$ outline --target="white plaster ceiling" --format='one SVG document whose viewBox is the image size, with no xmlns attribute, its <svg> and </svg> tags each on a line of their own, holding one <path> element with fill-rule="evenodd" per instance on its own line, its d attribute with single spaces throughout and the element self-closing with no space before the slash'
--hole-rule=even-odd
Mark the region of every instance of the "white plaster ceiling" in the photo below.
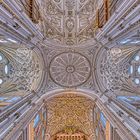
<svg viewBox="0 0 140 140">
<path fill-rule="evenodd" d="M 94 27 L 93 25 L 95 21 L 96 7 L 96 1 L 94 0 L 45 0 L 42 4 L 44 10 L 43 17 L 45 29 L 44 28 L 44 33 L 47 39 L 50 39 L 61 44 L 66 45 L 76 45 L 84 43 L 88 40 L 92 39 L 94 36 Z"/>
</svg>

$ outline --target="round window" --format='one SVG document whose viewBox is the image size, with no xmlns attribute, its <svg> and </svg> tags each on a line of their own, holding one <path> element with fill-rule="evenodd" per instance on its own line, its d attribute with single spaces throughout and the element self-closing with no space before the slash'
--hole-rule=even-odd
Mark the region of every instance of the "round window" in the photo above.
<svg viewBox="0 0 140 140">
<path fill-rule="evenodd" d="M 140 82 L 140 80 L 137 78 L 134 80 L 136 84 L 139 84 Z"/>
<path fill-rule="evenodd" d="M 137 60 L 138 62 L 140 58 L 137 54 L 135 57 L 136 62 Z"/>
</svg>

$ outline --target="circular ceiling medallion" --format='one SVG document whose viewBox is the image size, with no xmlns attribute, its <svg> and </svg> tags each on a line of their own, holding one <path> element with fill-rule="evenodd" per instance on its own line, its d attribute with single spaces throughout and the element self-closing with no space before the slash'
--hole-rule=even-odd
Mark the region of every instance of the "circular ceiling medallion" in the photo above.
<svg viewBox="0 0 140 140">
<path fill-rule="evenodd" d="M 90 75 L 90 64 L 86 57 L 78 53 L 77 53 L 68 52 L 57 55 L 51 62 L 50 65 L 50 75 L 53 81 L 59 85 L 66 87 L 75 87 L 80 85 L 87 81 Z"/>
</svg>

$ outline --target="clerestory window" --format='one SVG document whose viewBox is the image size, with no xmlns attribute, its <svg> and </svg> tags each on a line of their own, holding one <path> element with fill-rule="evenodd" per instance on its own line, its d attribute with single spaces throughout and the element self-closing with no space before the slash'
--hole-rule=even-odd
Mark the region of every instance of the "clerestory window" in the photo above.
<svg viewBox="0 0 140 140">
<path fill-rule="evenodd" d="M 6 81 L 9 71 L 9 62 L 7 58 L 1 53 L 3 52 L 0 52 L 0 85 L 1 85 Z"/>
<path fill-rule="evenodd" d="M 130 61 L 129 74 L 133 85 L 138 86 L 140 86 L 140 52 L 138 52 L 133 58 L 131 62 Z"/>
</svg>

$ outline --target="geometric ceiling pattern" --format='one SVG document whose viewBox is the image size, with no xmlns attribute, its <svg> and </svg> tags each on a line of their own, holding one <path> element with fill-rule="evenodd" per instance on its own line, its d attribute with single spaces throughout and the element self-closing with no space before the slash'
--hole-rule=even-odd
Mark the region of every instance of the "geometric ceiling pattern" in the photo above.
<svg viewBox="0 0 140 140">
<path fill-rule="evenodd" d="M 44 27 L 45 25 L 44 34 L 45 34 L 47 38 L 52 39 L 60 43 L 60 44 L 69 45 L 74 45 L 82 43 L 94 37 L 93 31 L 94 29 L 92 25 L 93 25 L 95 17 L 95 9 L 96 11 L 95 5 L 96 1 L 90 0 L 45 0 L 42 4 L 44 11 L 44 13 L 42 14 L 44 21 Z"/>
<path fill-rule="evenodd" d="M 75 91 L 76 88 L 81 90 L 91 90 L 99 95 L 103 94 L 98 97 L 102 99 L 106 96 L 115 97 L 108 93 L 112 92 L 124 95 L 124 91 L 129 92 L 132 94 L 136 93 L 133 89 L 140 89 L 131 86 L 129 75 L 126 75 L 129 67 L 129 60 L 138 49 L 138 47 L 131 46 L 132 50 L 127 46 L 127 49 L 116 46 L 115 42 L 112 38 L 114 35 L 119 33 L 124 28 L 122 19 L 129 24 L 129 22 L 125 18 L 121 18 L 121 23 L 119 26 L 119 16 L 117 16 L 117 27 L 114 25 L 116 21 L 114 23 L 112 27 L 111 23 L 105 32 L 110 29 L 107 34 L 101 34 L 95 39 L 99 41 L 93 43 L 95 30 L 93 25 L 95 25 L 95 17 L 98 7 L 96 3 L 99 0 L 38 0 L 38 2 L 42 8 L 39 12 L 41 17 L 41 32 L 37 30 L 40 25 L 40 20 L 35 26 L 31 24 L 27 28 L 23 25 L 30 23 L 26 19 L 23 14 L 16 13 L 12 15 L 10 10 L 9 14 L 6 14 L 5 17 L 11 15 L 12 18 L 6 18 L 7 22 L 4 21 L 3 25 L 7 24 L 7 28 L 6 32 L 15 30 L 13 34 L 17 32 L 24 36 L 27 43 L 31 49 L 25 49 L 27 46 L 22 50 L 20 44 L 17 48 L 13 46 L 8 47 L 3 45 L 3 49 L 12 54 L 10 56 L 11 60 L 17 61 L 13 66 L 14 72 L 12 76 L 14 85 L 19 89 L 25 91 L 32 94 L 34 98 L 27 97 L 28 105 L 34 106 L 37 103 L 36 98 L 40 99 L 41 95 L 55 89 L 63 89 L 72 88 L 71 91 Z M 93 110 L 95 103 L 94 101 L 82 96 L 68 92 L 60 96 L 56 96 L 52 98 L 46 99 L 47 119 L 47 129 L 46 131 L 51 137 L 59 133 L 76 133 L 80 132 L 88 136 L 93 140 L 95 132 L 93 120 Z M 139 100 L 130 101 L 134 98 L 126 98 L 133 105 L 139 107 Z M 32 59 L 25 59 L 28 55 L 25 52 L 31 52 Z M 3 118 L 8 116 L 13 110 L 10 108 Z M 128 40 L 127 41 L 132 44 L 138 42 L 137 37 L 134 41 Z M 10 86 L 8 85 L 2 89 L 9 90 Z M 49 42 L 50 40 L 50 46 L 47 46 L 47 42 L 45 45 L 45 40 Z M 19 109 L 17 114 L 22 115 L 21 109 Z M 7 123 L 13 122 L 14 119 L 10 116 L 11 120 Z M 57 43 L 56 47 L 53 46 L 53 41 Z M 4 71 L 5 64 L 0 68 Z M 19 21 L 17 17 L 24 16 Z M 124 41 L 119 43 L 125 44 L 126 40 L 122 40 Z M 110 103 L 104 105 L 108 107 L 113 101 Z M 115 127 L 120 126 L 118 121 Z M 118 49 L 109 49 L 112 47 L 116 47 Z M 10 2 L 7 2 L 7 6 L 3 7 L 5 9 Z M 90 41 L 90 45 L 85 43 Z M 26 60 L 22 63 L 21 59 Z M 14 126 L 18 120 L 15 120 Z M 8 59 L 7 55 L 3 56 Z M 7 100 L 7 98 L 0 98 L 2 99 Z M 119 14 L 118 10 L 115 14 Z M 121 121 L 125 123 L 125 119 Z M 6 91 L 4 96 L 7 96 Z M 14 95 L 17 95 L 14 90 Z M 3 131 L 8 132 L 7 129 Z M 23 10 L 19 11 L 23 13 Z M 13 30 L 9 30 L 10 27 Z M 14 118 L 16 119 L 15 113 Z M 2 39 L 1 41 L 6 41 Z M 26 108 L 26 103 L 24 102 Z M 74 47 L 79 46 L 81 47 Z M 32 61 L 25 61 L 30 60 Z M 10 93 L 11 95 L 11 88 Z"/>
<path fill-rule="evenodd" d="M 75 87 L 82 84 L 87 80 L 90 75 L 90 65 L 87 59 L 79 53 L 66 52 L 66 53 L 59 54 L 58 56 L 53 59 L 50 65 L 50 74 L 53 80 L 58 84 L 65 87 Z"/>
<path fill-rule="evenodd" d="M 121 47 L 108 49 L 109 50 L 104 50 L 100 55 L 100 57 L 96 63 L 96 66 L 98 63 L 98 72 L 97 70 L 95 75 L 99 78 L 97 78 L 98 84 L 100 84 L 100 91 L 102 88 L 102 91 L 109 90 L 107 91 L 115 92 L 115 94 L 120 94 L 122 90 L 123 93 L 123 95 L 126 90 L 128 95 L 128 92 L 135 94 L 139 94 L 139 85 L 134 83 L 134 78 L 135 74 L 137 79 L 139 75 L 137 68 L 138 69 L 139 67 L 139 61 L 134 61 L 133 58 L 135 58 L 136 51 L 137 53 L 139 49 L 137 46 L 133 46 L 133 49 L 131 46 L 127 46 L 122 48 Z M 133 76 L 131 73 L 130 68 L 132 67 L 131 64 L 131 60 L 133 65 L 135 65 L 137 69 L 135 70 Z"/>
<path fill-rule="evenodd" d="M 9 65 L 7 69 L 7 75 L 8 75 L 0 89 L 1 93 L 7 93 L 6 89 L 9 92 L 14 92 L 18 90 L 19 91 L 25 92 L 29 93 L 28 92 L 36 89 L 36 85 L 38 85 L 41 78 L 42 69 L 41 64 L 39 64 L 40 59 L 37 54 L 33 51 L 29 49 L 26 48 L 26 46 L 20 45 L 15 45 L 14 47 L 11 45 L 14 48 L 10 48 L 7 44 L 7 46 L 1 46 L 1 50 L 0 48 L 1 53 L 9 60 L 7 60 Z M 3 63 L 0 63 L 0 67 L 2 64 Z"/>
<path fill-rule="evenodd" d="M 72 133 L 81 132 L 89 136 L 92 136 L 94 133 L 93 114 L 93 110 L 95 103 L 91 100 L 83 96 L 80 96 L 74 93 L 69 93 L 67 92 L 66 94 L 58 96 L 56 96 L 47 100 L 46 99 L 47 117 L 47 130 L 46 132 L 51 136 L 61 132 L 66 133 Z M 93 137 L 92 139 L 94 139 Z"/>
<path fill-rule="evenodd" d="M 93 63 L 93 59 L 95 55 L 96 49 L 98 49 L 95 45 L 93 49 L 92 45 L 91 47 L 81 50 L 77 48 L 73 49 L 65 48 L 66 49 L 46 48 L 44 51 L 45 55 L 46 53 L 46 59 L 45 57 L 47 68 L 46 70 L 47 74 L 47 79 L 46 92 L 52 90 L 60 88 L 62 89 L 71 88 L 76 88 L 91 89 L 95 89 L 94 81 L 93 77 L 94 69 Z"/>
</svg>

